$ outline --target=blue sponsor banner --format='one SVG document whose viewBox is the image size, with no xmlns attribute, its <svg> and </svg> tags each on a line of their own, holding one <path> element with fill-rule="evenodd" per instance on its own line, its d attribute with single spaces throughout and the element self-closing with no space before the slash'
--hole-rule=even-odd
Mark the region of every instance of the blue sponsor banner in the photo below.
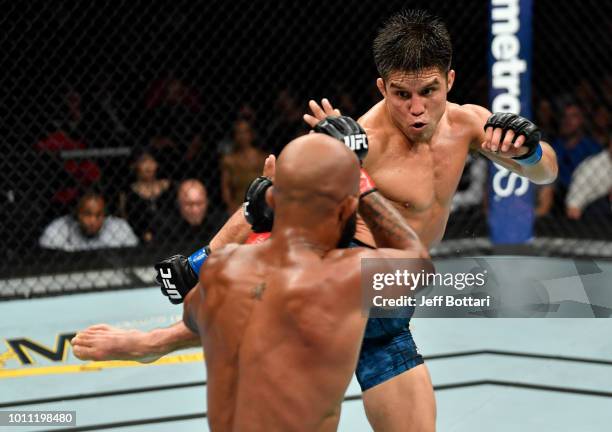
<svg viewBox="0 0 612 432">
<path fill-rule="evenodd" d="M 532 40 L 532 22 L 533 0 L 490 0 L 489 45 L 488 61 L 489 67 L 489 103 L 492 112 L 512 112 L 531 119 L 531 72 Z M 489 172 L 489 223 L 491 239 L 494 244 L 514 244 L 523 243 L 531 239 L 533 235 L 535 187 L 525 178 L 519 176 L 502 167 L 491 162 Z"/>
</svg>

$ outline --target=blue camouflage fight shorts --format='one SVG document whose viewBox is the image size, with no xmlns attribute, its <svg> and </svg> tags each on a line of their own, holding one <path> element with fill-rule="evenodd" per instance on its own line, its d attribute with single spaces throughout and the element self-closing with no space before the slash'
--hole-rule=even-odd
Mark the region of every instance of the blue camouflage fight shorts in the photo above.
<svg viewBox="0 0 612 432">
<path fill-rule="evenodd" d="M 369 318 L 366 327 L 356 371 L 356 376 L 363 392 L 364 391 L 424 363 L 423 359 L 418 351 L 409 328 L 410 317 L 414 311 L 414 306 L 405 318 Z M 370 247 L 360 242 L 353 241 L 349 247 Z"/>
</svg>

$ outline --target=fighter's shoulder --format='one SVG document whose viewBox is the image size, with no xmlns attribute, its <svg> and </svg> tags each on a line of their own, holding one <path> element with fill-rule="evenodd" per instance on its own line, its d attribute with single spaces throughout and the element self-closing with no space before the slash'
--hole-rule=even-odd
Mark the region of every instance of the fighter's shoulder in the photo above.
<svg viewBox="0 0 612 432">
<path fill-rule="evenodd" d="M 468 104 L 460 105 L 448 102 L 447 105 L 447 113 L 449 120 L 454 123 L 458 123 L 464 126 L 482 127 L 486 121 L 486 120 L 491 114 L 489 110 L 481 106 L 473 104 Z"/>
<path fill-rule="evenodd" d="M 230 243 L 212 251 L 206 261 L 206 274 L 212 274 L 212 272 L 218 270 L 227 263 L 227 260 L 235 254 L 239 249 L 241 245 L 233 243 Z"/>
<path fill-rule="evenodd" d="M 376 146 L 387 141 L 387 139 L 391 134 L 392 129 L 387 126 L 383 111 L 384 109 L 383 100 L 375 105 L 358 119 L 358 123 L 363 127 L 367 134 L 370 145 L 370 150 L 372 150 L 371 145 L 374 144 Z"/>
<path fill-rule="evenodd" d="M 479 105 L 470 104 L 460 105 L 448 102 L 447 109 L 447 115 L 449 123 L 453 126 L 465 130 L 469 130 L 473 136 L 473 139 L 479 140 L 483 138 L 484 132 L 484 125 L 491 114 L 489 110 Z"/>
<path fill-rule="evenodd" d="M 358 269 L 362 259 L 373 258 L 384 258 L 385 256 L 382 249 L 371 248 L 367 247 L 350 247 L 352 248 L 341 249 L 337 249 L 328 255 L 329 258 L 335 260 L 336 264 L 344 264 L 349 268 L 356 268 Z"/>
<path fill-rule="evenodd" d="M 352 261 L 359 260 L 367 249 L 369 248 L 365 247 L 351 247 L 347 248 L 335 249 L 329 253 L 328 252 L 327 258 L 330 260 L 335 261 L 334 264 L 345 264 L 350 265 Z"/>
<path fill-rule="evenodd" d="M 361 272 L 361 259 L 368 248 L 362 247 L 349 248 L 336 249 L 328 253 L 323 263 L 325 270 L 317 273 L 324 279 L 331 277 L 335 280 L 350 283 L 359 280 Z"/>
</svg>

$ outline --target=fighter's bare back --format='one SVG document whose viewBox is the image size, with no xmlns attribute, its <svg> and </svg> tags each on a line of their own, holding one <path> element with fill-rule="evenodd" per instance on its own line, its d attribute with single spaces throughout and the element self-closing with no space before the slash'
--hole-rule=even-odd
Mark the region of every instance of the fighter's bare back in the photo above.
<svg viewBox="0 0 612 432">
<path fill-rule="evenodd" d="M 376 253 L 363 248 L 332 251 L 323 256 L 310 251 L 287 248 L 285 244 L 272 240 L 259 245 L 229 246 L 211 255 L 198 285 L 206 286 L 205 294 L 199 287 L 193 290 L 187 300 L 191 315 L 198 319 L 189 326 L 199 333 L 205 351 L 208 374 L 208 416 L 212 430 L 260 431 L 265 430 L 304 431 L 336 431 L 343 396 L 354 371 L 367 318 L 361 311 L 360 280 L 360 257 Z"/>
</svg>

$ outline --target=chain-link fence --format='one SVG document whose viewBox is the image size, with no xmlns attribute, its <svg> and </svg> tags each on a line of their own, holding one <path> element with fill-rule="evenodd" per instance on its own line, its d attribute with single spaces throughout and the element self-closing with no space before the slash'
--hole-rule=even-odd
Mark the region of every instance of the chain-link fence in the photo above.
<svg viewBox="0 0 612 432">
<path fill-rule="evenodd" d="M 4 297 L 141 284 L 151 281 L 150 265 L 157 259 L 175 253 L 188 253 L 207 242 L 241 201 L 247 183 L 260 172 L 265 154 L 278 152 L 292 138 L 308 131 L 302 121 L 308 98 L 329 97 L 345 114 L 357 117 L 378 100 L 371 46 L 377 28 L 390 14 L 407 7 L 424 7 L 445 19 L 453 39 L 456 83 L 449 97 L 452 102 L 487 105 L 488 2 L 402 1 L 368 2 L 350 0 L 297 3 L 263 1 L 201 2 L 182 0 L 170 2 L 11 2 L 2 16 L 2 88 L 8 90 L 2 106 L 4 149 L 0 164 L 3 249 L 0 264 Z M 610 193 L 600 187 L 612 176 L 602 154 L 609 145 L 612 80 L 609 62 L 612 7 L 609 2 L 565 3 L 537 0 L 534 13 L 534 115 L 556 148 L 567 149 L 568 169 L 557 184 L 539 190 L 537 235 L 568 238 L 611 239 Z M 483 165 L 474 157 L 462 179 L 447 231 L 447 238 L 487 238 Z"/>
</svg>

